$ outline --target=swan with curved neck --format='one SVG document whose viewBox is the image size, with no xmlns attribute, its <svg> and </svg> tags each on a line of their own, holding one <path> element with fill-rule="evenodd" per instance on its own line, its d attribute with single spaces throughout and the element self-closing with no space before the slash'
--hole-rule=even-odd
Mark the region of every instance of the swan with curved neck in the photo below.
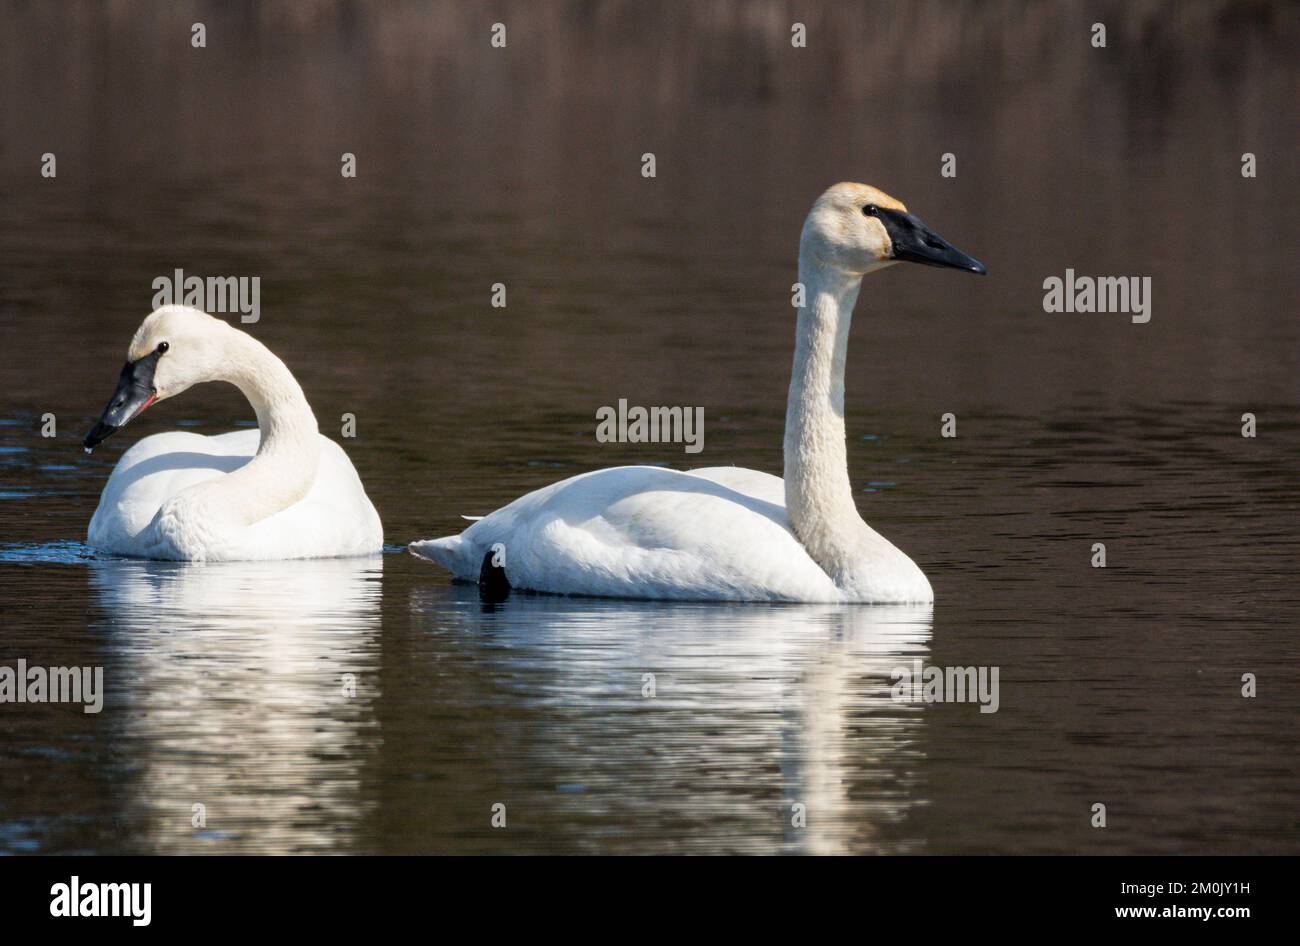
<svg viewBox="0 0 1300 946">
<path fill-rule="evenodd" d="M 187 432 L 157 434 L 141 440 L 124 454 L 106 485 L 88 531 L 88 544 L 105 551 L 144 558 L 202 561 L 335 557 L 378 553 L 383 546 L 380 522 L 349 459 L 338 445 L 319 434 L 316 419 L 297 381 L 283 362 L 255 338 L 201 311 L 183 306 L 165 306 L 148 316 L 134 335 L 115 393 L 83 444 L 89 452 L 153 404 L 207 381 L 227 381 L 240 389 L 256 413 L 258 428 L 209 437 Z"/>
<path fill-rule="evenodd" d="M 864 274 L 907 260 L 983 274 L 984 266 L 948 244 L 890 196 L 864 184 L 838 183 L 814 203 L 802 230 L 798 264 L 806 302 L 799 312 L 784 441 L 784 477 L 726 466 L 681 472 L 654 467 L 620 467 L 583 474 L 527 494 L 454 536 L 411 544 L 411 552 L 444 565 L 458 578 L 550 593 L 688 600 L 932 602 L 930 582 L 912 560 L 864 522 L 856 509 L 847 467 L 844 412 L 845 363 L 851 316 Z"/>
</svg>

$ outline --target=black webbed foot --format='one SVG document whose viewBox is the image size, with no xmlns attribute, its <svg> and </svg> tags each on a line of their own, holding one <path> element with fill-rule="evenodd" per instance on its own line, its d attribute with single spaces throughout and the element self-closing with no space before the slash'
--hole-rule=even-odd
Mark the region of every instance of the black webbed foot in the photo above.
<svg viewBox="0 0 1300 946">
<path fill-rule="evenodd" d="M 504 566 L 504 550 L 494 547 L 485 554 L 480 571 L 478 586 L 480 599 L 485 602 L 502 602 L 510 595 L 511 587 Z"/>
</svg>

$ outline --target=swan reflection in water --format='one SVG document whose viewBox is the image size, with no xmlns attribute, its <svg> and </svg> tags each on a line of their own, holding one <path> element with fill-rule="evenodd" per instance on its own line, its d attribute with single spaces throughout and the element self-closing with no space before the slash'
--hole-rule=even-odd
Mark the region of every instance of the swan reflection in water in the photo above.
<svg viewBox="0 0 1300 946">
<path fill-rule="evenodd" d="M 924 707 L 892 700 L 893 670 L 928 655 L 932 606 L 682 604 L 514 595 L 499 605 L 481 604 L 471 587 L 416 588 L 410 597 L 413 628 L 428 639 L 412 675 L 436 675 L 441 656 L 455 650 L 491 677 L 443 698 L 478 702 L 462 711 L 496 719 L 494 734 L 478 734 L 482 759 L 467 764 L 492 773 L 479 793 L 463 782 L 452 792 L 406 801 L 413 809 L 388 813 L 402 823 L 430 810 L 450 813 L 443 823 L 421 826 L 409 849 L 450 849 L 463 818 L 481 820 L 489 802 L 507 792 L 520 819 L 538 827 L 537 835 L 483 842 L 485 850 L 521 851 L 874 853 L 921 850 L 906 818 L 922 801 Z M 427 758 L 445 750 L 434 735 L 425 735 Z M 796 805 L 804 806 L 804 826 L 796 827 Z"/>
<path fill-rule="evenodd" d="M 118 739 L 132 764 L 127 778 L 114 781 L 110 790 L 123 792 L 118 842 L 123 849 L 162 853 L 351 851 L 359 820 L 367 814 L 361 791 L 362 768 L 376 752 L 380 736 L 373 706 L 378 697 L 381 558 L 354 559 L 198 564 L 105 559 L 91 563 L 91 582 L 104 612 L 101 619 L 114 665 L 108 685 Z M 355 679 L 355 696 L 345 695 L 346 673 Z M 196 805 L 203 805 L 206 824 L 195 826 Z"/>
</svg>

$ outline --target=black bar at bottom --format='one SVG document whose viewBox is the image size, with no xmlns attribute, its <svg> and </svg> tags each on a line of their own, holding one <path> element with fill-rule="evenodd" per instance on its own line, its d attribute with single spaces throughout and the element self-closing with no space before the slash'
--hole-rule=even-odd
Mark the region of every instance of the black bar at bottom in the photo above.
<svg viewBox="0 0 1300 946">
<path fill-rule="evenodd" d="M 677 916 L 698 916 L 713 923 L 773 925 L 837 917 L 867 930 L 906 932 L 974 921 L 979 928 L 1003 930 L 1096 927 L 1186 931 L 1192 927 L 1230 934 L 1259 919 L 1281 920 L 1294 862 L 1285 858 L 1209 857 L 1104 858 L 994 857 L 794 860 L 733 859 L 724 864 L 699 859 L 633 858 L 593 860 L 579 858 L 25 857 L 0 859 L 0 901 L 6 930 L 141 933 L 314 932 L 334 937 L 351 931 L 372 932 L 393 923 L 475 922 L 484 932 L 520 922 L 534 933 L 601 922 L 606 935 L 620 935 L 604 924 L 613 921 L 666 937 L 682 927 L 663 925 Z M 75 886 L 78 913 L 116 911 L 119 916 L 69 916 Z"/>
</svg>

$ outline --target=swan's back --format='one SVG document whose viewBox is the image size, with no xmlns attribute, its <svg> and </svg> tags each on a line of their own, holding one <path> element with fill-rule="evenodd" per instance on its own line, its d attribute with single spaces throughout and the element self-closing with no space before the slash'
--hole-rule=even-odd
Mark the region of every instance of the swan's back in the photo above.
<svg viewBox="0 0 1300 946">
<path fill-rule="evenodd" d="M 472 525 L 460 535 L 410 545 L 413 553 L 440 563 L 461 580 L 476 580 L 484 557 L 498 542 L 506 548 L 506 574 L 514 588 L 553 593 L 680 600 L 840 600 L 840 592 L 792 535 L 784 509 L 782 480 L 767 474 L 727 467 L 683 472 L 654 467 L 636 466 L 606 469 L 573 477 L 526 495 Z"/>
<path fill-rule="evenodd" d="M 88 528 L 88 541 L 91 546 L 120 554 L 133 554 L 134 539 L 148 527 L 164 503 L 189 487 L 213 480 L 242 466 L 256 453 L 261 438 L 257 428 L 210 436 L 182 431 L 174 431 L 148 436 L 135 443 L 123 454 L 102 492 L 99 504 Z"/>
<path fill-rule="evenodd" d="M 371 555 L 382 547 L 382 526 L 351 462 L 339 445 L 321 435 L 319 464 L 309 494 L 291 506 L 238 531 L 233 539 L 209 522 L 159 522 L 162 507 L 188 489 L 230 473 L 252 460 L 260 443 L 260 430 L 247 429 L 209 437 L 184 431 L 163 433 L 141 439 L 124 454 L 106 485 L 88 531 L 88 544 L 116 554 L 168 559 L 253 560 Z"/>
</svg>

